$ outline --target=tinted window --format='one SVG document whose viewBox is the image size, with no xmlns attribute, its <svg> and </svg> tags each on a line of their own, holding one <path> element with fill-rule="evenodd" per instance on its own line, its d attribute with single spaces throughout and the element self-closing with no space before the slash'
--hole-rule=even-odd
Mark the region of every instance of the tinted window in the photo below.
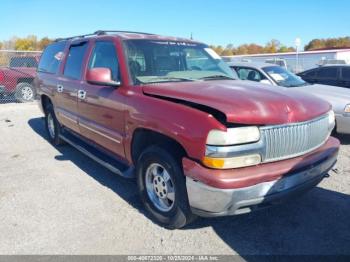
<svg viewBox="0 0 350 262">
<path fill-rule="evenodd" d="M 348 68 L 344 68 L 346 67 L 342 68 L 342 78 L 345 80 L 350 81 L 350 67 Z"/>
<path fill-rule="evenodd" d="M 302 74 L 303 77 L 312 78 L 314 78 L 316 75 L 316 70 L 310 70 L 312 71 L 308 71 Z"/>
<path fill-rule="evenodd" d="M 112 79 L 115 81 L 119 81 L 119 71 L 117 55 L 115 47 L 113 43 L 111 42 L 106 41 L 102 41 L 100 42 L 96 42 L 95 46 L 90 59 L 89 64 L 89 69 L 94 68 L 109 68 L 111 71 L 112 75 Z"/>
<path fill-rule="evenodd" d="M 35 57 L 12 57 L 10 63 L 10 67 L 32 67 L 36 68 L 38 66 L 37 59 L 36 61 Z"/>
<path fill-rule="evenodd" d="M 61 41 L 50 45 L 45 49 L 42 56 L 41 57 L 38 68 L 38 71 L 42 72 L 51 73 L 57 73 L 60 63 L 61 60 L 63 56 L 63 53 L 66 43 L 65 41 Z"/>
<path fill-rule="evenodd" d="M 241 80 L 247 80 L 254 81 L 258 82 L 264 79 L 266 79 L 267 78 L 258 71 L 254 69 L 250 68 L 244 68 L 236 67 L 235 69 L 238 75 Z"/>
<path fill-rule="evenodd" d="M 84 42 L 78 45 L 74 45 L 70 47 L 66 64 L 65 63 L 64 75 L 70 78 L 75 79 L 80 79 L 81 74 L 82 70 L 82 65 L 85 53 L 88 46 L 88 42 Z"/>
<path fill-rule="evenodd" d="M 337 70 L 339 70 L 335 67 L 329 67 L 327 68 L 323 68 L 319 69 L 318 74 L 317 73 L 318 77 L 318 78 L 323 79 L 336 79 L 337 77 Z"/>
</svg>

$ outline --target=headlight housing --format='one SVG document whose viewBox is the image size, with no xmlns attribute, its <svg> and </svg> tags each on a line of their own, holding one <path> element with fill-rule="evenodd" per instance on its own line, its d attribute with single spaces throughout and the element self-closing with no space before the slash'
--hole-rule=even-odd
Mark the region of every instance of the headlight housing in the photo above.
<svg viewBox="0 0 350 262">
<path fill-rule="evenodd" d="M 258 127 L 254 126 L 250 126 L 248 127 L 228 128 L 227 131 L 215 130 L 210 131 L 207 138 L 207 145 L 224 146 L 231 145 L 244 144 L 254 142 L 256 142 L 260 140 L 260 131 Z"/>
<path fill-rule="evenodd" d="M 215 130 L 210 131 L 208 135 L 206 143 L 208 147 L 219 149 L 218 152 L 225 148 L 229 149 L 231 147 L 238 147 L 245 144 L 257 142 L 259 141 L 261 136 L 259 128 L 256 126 L 248 126 L 246 127 L 228 128 L 227 131 Z M 252 153 L 243 153 L 242 155 L 232 156 L 234 157 L 228 155 L 224 157 L 215 154 L 207 154 L 203 159 L 203 164 L 210 168 L 221 169 L 228 169 L 237 168 L 256 165 L 262 162 L 261 156 L 257 151 Z"/>
</svg>

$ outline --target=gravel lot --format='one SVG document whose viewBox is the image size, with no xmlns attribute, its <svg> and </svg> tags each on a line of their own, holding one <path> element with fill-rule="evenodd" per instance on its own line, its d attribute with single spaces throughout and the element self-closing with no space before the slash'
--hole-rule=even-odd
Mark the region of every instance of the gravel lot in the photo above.
<svg viewBox="0 0 350 262">
<path fill-rule="evenodd" d="M 331 172 L 331 177 L 325 180 L 316 188 L 296 200 L 285 205 L 247 215 L 210 219 L 199 219 L 193 224 L 184 229 L 172 231 L 164 229 L 153 223 L 144 212 L 136 193 L 136 186 L 133 180 L 126 180 L 111 173 L 69 146 L 55 148 L 47 142 L 41 113 L 35 103 L 31 104 L 4 104 L 0 106 L 0 254 L 238 254 L 243 257 L 254 254 L 350 254 L 350 137 L 340 137 L 342 145 L 336 172 Z"/>
</svg>

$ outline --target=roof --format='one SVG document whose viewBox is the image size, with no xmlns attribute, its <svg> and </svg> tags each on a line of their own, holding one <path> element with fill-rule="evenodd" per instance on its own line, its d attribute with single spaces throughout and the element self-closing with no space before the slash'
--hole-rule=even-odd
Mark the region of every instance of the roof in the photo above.
<svg viewBox="0 0 350 262">
<path fill-rule="evenodd" d="M 226 58 L 245 57 L 258 57 L 265 56 L 263 57 L 274 56 L 295 55 L 298 54 L 295 52 L 286 52 L 282 53 L 271 53 L 253 54 L 240 55 L 228 56 L 222 56 Z M 304 51 L 298 52 L 299 55 L 308 54 L 316 54 L 329 53 L 333 53 L 350 52 L 350 48 L 348 49 L 332 49 L 322 50 L 308 51 Z"/>
<path fill-rule="evenodd" d="M 257 62 L 227 62 L 228 65 L 231 66 L 246 67 L 261 68 L 273 66 L 277 66 L 279 65 L 269 63 Z"/>
<path fill-rule="evenodd" d="M 55 41 L 70 40 L 82 38 L 101 37 L 103 37 L 107 35 L 111 36 L 115 36 L 125 40 L 132 40 L 145 39 L 151 40 L 172 41 L 179 41 L 186 42 L 199 43 L 199 42 L 184 38 L 177 37 L 163 36 L 155 34 L 140 32 L 127 31 L 111 30 L 100 30 L 90 34 L 82 35 L 56 39 Z"/>
</svg>

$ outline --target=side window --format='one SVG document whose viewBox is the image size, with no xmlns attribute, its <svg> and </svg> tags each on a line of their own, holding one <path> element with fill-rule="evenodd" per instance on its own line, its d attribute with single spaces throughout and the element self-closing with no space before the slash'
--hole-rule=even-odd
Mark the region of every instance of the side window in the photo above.
<svg viewBox="0 0 350 262">
<path fill-rule="evenodd" d="M 267 78 L 258 71 L 254 69 L 250 68 L 242 68 L 236 67 L 236 71 L 238 75 L 241 80 L 248 80 L 258 82 L 264 79 L 266 79 Z"/>
<path fill-rule="evenodd" d="M 346 81 L 350 81 L 350 67 L 343 67 L 342 70 L 342 79 Z"/>
<path fill-rule="evenodd" d="M 59 66 L 61 61 L 63 57 L 63 52 L 66 45 L 66 41 L 59 41 L 61 42 L 54 43 L 48 46 L 44 51 L 41 57 L 38 67 L 38 71 L 41 72 L 49 73 L 54 74 L 58 72 Z"/>
<path fill-rule="evenodd" d="M 326 68 L 320 68 L 317 75 L 319 79 L 337 79 L 337 75 L 338 69 L 337 67 L 330 67 Z"/>
<path fill-rule="evenodd" d="M 107 41 L 98 41 L 100 42 L 96 42 L 95 46 L 91 55 L 88 68 L 90 69 L 95 68 L 108 68 L 111 70 L 112 78 L 115 81 L 119 81 L 119 68 L 117 54 L 115 47 L 113 42 Z"/>
<path fill-rule="evenodd" d="M 88 46 L 88 42 L 83 42 L 78 45 L 74 45 L 74 44 L 70 47 L 67 59 L 64 70 L 64 76 L 77 80 L 80 79 L 82 71 L 82 65 L 84 57 L 85 54 Z"/>
<path fill-rule="evenodd" d="M 314 78 L 316 75 L 317 70 L 312 70 L 308 71 L 301 75 L 308 78 Z"/>
</svg>

